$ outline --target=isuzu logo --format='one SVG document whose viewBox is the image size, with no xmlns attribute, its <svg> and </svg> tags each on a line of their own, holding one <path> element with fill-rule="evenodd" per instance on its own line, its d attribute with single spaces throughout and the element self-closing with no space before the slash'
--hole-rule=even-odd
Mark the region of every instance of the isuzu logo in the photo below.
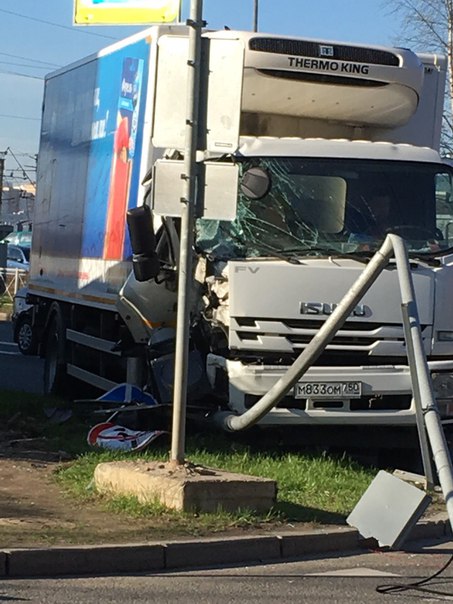
<svg viewBox="0 0 453 604">
<path fill-rule="evenodd" d="M 333 57 L 334 55 L 334 47 L 332 46 L 324 45 L 320 45 L 319 48 L 319 56 L 326 57 Z"/>
<path fill-rule="evenodd" d="M 339 305 L 335 303 L 313 302 L 300 302 L 300 314 L 319 315 L 331 315 L 337 307 Z M 363 317 L 367 316 L 367 309 L 366 305 L 358 305 L 352 310 L 351 316 Z M 368 314 L 372 314 L 370 311 Z"/>
</svg>

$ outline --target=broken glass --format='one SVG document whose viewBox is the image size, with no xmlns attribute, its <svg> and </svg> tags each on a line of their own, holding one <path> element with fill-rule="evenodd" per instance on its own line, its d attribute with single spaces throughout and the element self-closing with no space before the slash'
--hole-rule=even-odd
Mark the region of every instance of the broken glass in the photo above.
<svg viewBox="0 0 453 604">
<path fill-rule="evenodd" d="M 410 252 L 417 255 L 427 255 L 453 247 L 453 208 L 452 179 L 450 168 L 438 165 L 378 160 L 264 157 L 243 159 L 240 164 L 241 177 L 251 168 L 261 167 L 270 177 L 269 191 L 261 199 L 250 199 L 243 191 L 239 192 L 236 219 L 232 222 L 198 219 L 196 230 L 196 245 L 199 252 L 216 259 L 259 257 L 280 257 L 350 255 L 376 251 L 389 231 L 405 237 Z"/>
</svg>

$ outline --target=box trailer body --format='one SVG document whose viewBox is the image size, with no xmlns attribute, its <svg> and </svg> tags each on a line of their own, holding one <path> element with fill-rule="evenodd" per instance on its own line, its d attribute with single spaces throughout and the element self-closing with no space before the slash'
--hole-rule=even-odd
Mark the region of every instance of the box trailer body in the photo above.
<svg viewBox="0 0 453 604">
<path fill-rule="evenodd" d="M 138 36 L 126 44 L 118 44 L 108 51 L 60 70 L 46 78 L 38 172 L 39 199 L 34 217 L 33 264 L 30 276 L 31 291 L 52 291 L 57 297 L 111 306 L 129 271 L 130 244 L 127 236 L 124 216 L 128 207 L 137 205 L 137 200 L 143 196 L 140 183 L 146 173 L 149 149 L 150 125 L 147 119 L 152 86 L 151 55 L 155 49 L 151 36 Z M 126 161 L 121 159 L 121 147 L 129 149 Z"/>
<path fill-rule="evenodd" d="M 417 55 L 407 50 L 231 31 L 206 33 L 204 37 L 240 40 L 244 50 L 239 149 L 199 154 L 200 162 L 225 160 L 239 166 L 241 182 L 234 221 L 197 219 L 194 250 L 189 399 L 205 413 L 206 404 L 243 414 L 282 376 L 348 290 L 382 240 L 356 232 L 365 218 L 364 202 L 373 189 L 385 189 L 391 199 L 388 229 L 402 234 L 408 243 L 424 344 L 444 414 L 449 415 L 453 387 L 453 321 L 448 310 L 453 288 L 451 273 L 453 239 L 452 170 L 439 156 L 446 64 L 442 55 Z M 54 391 L 69 375 L 106 391 L 125 380 L 153 393 L 161 404 L 171 404 L 179 239 L 178 213 L 161 213 L 161 200 L 151 197 L 142 182 L 158 157 L 179 158 L 184 149 L 162 150 L 151 144 L 156 90 L 166 78 L 159 78 L 159 44 L 187 33 L 176 27 L 156 27 L 52 75 L 46 80 L 29 293 L 46 363 L 45 388 Z M 390 264 L 324 352 L 278 406 L 259 421 L 263 425 L 356 425 L 415 426 L 415 412 L 402 324 L 397 275 Z M 132 249 L 126 227 L 126 212 L 145 203 L 159 220 L 156 252 L 162 267 L 159 277 L 139 282 L 131 269 Z M 174 106 L 181 105 L 181 81 L 166 82 Z M 256 170 L 268 180 L 264 191 L 256 195 Z"/>
</svg>

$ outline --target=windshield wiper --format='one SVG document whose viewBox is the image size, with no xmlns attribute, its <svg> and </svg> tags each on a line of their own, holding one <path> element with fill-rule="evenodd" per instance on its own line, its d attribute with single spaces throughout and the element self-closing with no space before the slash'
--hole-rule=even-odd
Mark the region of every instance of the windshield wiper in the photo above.
<svg viewBox="0 0 453 604">
<path fill-rule="evenodd" d="M 264 246 L 277 258 L 284 260 L 293 264 L 300 264 L 300 261 L 291 249 L 288 250 L 285 248 L 278 249 L 264 242 L 260 242 L 260 246 Z"/>
<path fill-rule="evenodd" d="M 422 253 L 415 250 L 409 250 L 409 256 L 414 255 L 413 256 L 421 259 L 434 259 L 440 256 L 450 255 L 453 254 L 453 246 L 448 248 L 439 248 L 438 250 L 434 250 L 427 252 Z"/>
<path fill-rule="evenodd" d="M 322 247 L 312 247 L 304 249 L 299 248 L 283 248 L 281 252 L 295 253 L 300 256 L 327 257 L 332 257 L 346 259 L 352 259 L 366 263 L 375 252 L 370 250 L 363 250 L 346 253 L 333 248 Z"/>
</svg>

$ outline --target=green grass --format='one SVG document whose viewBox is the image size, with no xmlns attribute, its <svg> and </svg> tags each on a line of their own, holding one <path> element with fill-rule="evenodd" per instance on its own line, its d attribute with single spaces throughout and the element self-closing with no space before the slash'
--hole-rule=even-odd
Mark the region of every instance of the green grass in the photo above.
<svg viewBox="0 0 453 604">
<path fill-rule="evenodd" d="M 188 437 L 186 457 L 192 463 L 222 470 L 275 479 L 278 485 L 278 500 L 275 508 L 268 516 L 260 516 L 244 511 L 238 513 L 236 520 L 241 525 L 280 520 L 302 522 L 342 522 L 358 501 L 376 473 L 363 468 L 346 457 L 336 458 L 324 454 L 312 455 L 291 451 L 271 452 L 255 451 L 252 446 L 236 443 L 221 435 L 211 436 L 198 436 Z M 68 467 L 59 472 L 58 479 L 63 487 L 80 499 L 97 497 L 92 486 L 93 473 L 97 463 L 120 460 L 132 459 L 168 461 L 168 449 L 161 444 L 152 446 L 147 452 L 134 455 L 104 451 L 94 451 L 80 456 Z M 137 516 L 162 515 L 162 507 L 158 504 L 142 505 L 132 498 L 115 498 L 105 502 L 109 509 Z M 234 515 L 219 515 L 217 522 L 234 521 Z"/>
<path fill-rule="evenodd" d="M 243 509 L 232 515 L 222 512 L 215 514 L 185 514 L 168 510 L 159 503 L 140 504 L 134 497 L 119 497 L 107 498 L 96 493 L 93 484 L 94 468 L 101 462 L 134 459 L 168 461 L 169 440 L 162 436 L 146 451 L 139 454 L 131 454 L 89 449 L 85 440 L 89 427 L 102 420 L 96 416 L 88 417 L 74 416 L 66 423 L 59 425 L 52 424 L 44 417 L 43 408 L 51 406 L 65 406 L 60 400 L 20 393 L 0 391 L 0 420 L 4 423 L 17 416 L 10 428 L 21 428 L 30 436 L 45 436 L 48 450 L 63 450 L 75 456 L 74 460 L 63 465 L 56 474 L 56 479 L 63 490 L 79 502 L 96 502 L 114 513 L 138 518 L 155 519 L 158 527 L 170 522 L 174 529 L 194 533 L 203 533 L 282 522 L 343 523 L 372 480 L 376 472 L 365 468 L 345 457 L 336 457 L 325 454 L 310 454 L 292 449 L 258 447 L 257 440 L 239 441 L 226 434 L 188 434 L 185 457 L 192 463 L 218 469 L 274 479 L 278 485 L 278 499 L 275 507 L 269 514 L 259 515 Z"/>
<path fill-rule="evenodd" d="M 0 311 L 2 312 L 11 313 L 13 309 L 13 303 L 11 299 L 7 294 L 2 294 L 4 295 L 0 295 Z"/>
</svg>

